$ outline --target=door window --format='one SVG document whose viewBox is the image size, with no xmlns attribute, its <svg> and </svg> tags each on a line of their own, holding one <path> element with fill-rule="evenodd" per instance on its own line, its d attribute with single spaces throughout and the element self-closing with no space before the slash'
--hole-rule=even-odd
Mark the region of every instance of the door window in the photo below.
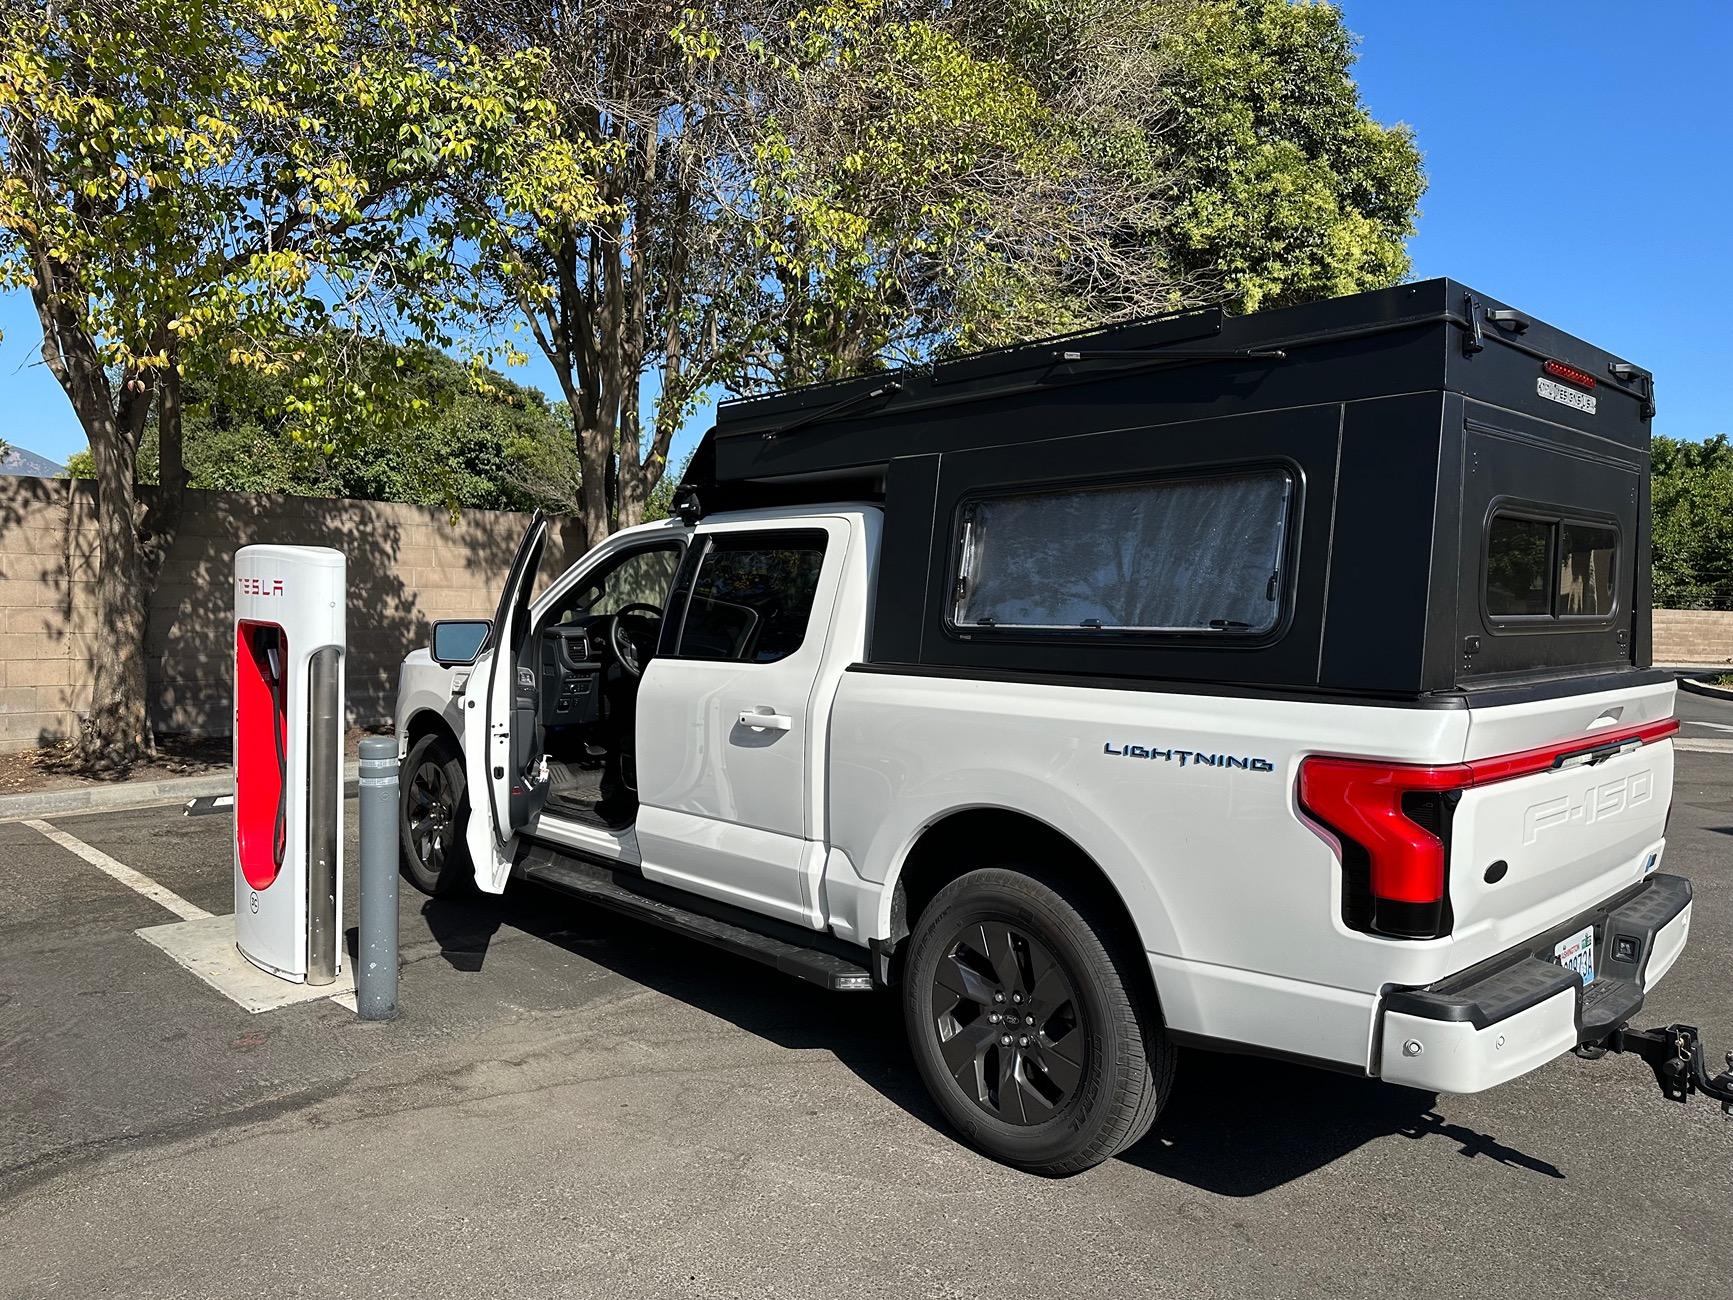
<svg viewBox="0 0 1733 1300">
<path fill-rule="evenodd" d="M 661 610 L 665 607 L 682 552 L 681 546 L 665 544 L 627 553 L 599 571 L 582 579 L 559 600 L 548 621 L 556 623 L 570 623 L 593 617 L 609 616 L 630 604 L 646 604 Z"/>
<path fill-rule="evenodd" d="M 712 534 L 707 540 L 708 548 L 696 574 L 676 651 L 678 657 L 764 664 L 776 662 L 798 651 L 806 638 L 826 546 L 826 534 L 821 530 Z"/>
</svg>

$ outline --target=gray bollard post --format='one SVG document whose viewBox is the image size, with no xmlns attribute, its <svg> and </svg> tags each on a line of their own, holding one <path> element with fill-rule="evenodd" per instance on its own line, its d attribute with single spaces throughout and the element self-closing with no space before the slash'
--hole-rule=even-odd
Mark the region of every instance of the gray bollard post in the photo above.
<svg viewBox="0 0 1733 1300">
<path fill-rule="evenodd" d="M 381 1020 L 396 1015 L 398 971 L 398 903 L 397 899 L 399 831 L 397 742 L 392 738 L 372 737 L 359 742 L 359 845 L 360 849 L 359 922 L 356 969 L 357 1008 L 362 1019 Z"/>
</svg>

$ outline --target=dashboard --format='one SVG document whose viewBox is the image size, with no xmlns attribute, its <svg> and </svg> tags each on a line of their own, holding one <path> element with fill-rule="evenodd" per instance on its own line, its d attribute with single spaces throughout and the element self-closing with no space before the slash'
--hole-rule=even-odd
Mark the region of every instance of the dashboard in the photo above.
<svg viewBox="0 0 1733 1300">
<path fill-rule="evenodd" d="M 607 647 L 605 618 L 589 624 L 553 624 L 544 629 L 541 641 L 541 703 L 542 723 L 547 726 L 568 726 L 595 722 L 599 715 L 602 683 Z"/>
</svg>

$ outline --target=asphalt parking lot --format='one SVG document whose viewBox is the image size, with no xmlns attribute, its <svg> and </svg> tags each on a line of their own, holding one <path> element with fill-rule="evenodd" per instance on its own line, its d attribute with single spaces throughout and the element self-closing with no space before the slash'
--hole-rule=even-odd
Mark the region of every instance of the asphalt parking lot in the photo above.
<svg viewBox="0 0 1733 1300">
<path fill-rule="evenodd" d="M 1640 1061 L 1563 1059 L 1488 1095 L 1444 1097 L 1262 1061 L 1193 1054 L 1182 1061 L 1174 1098 L 1152 1135 L 1124 1157 L 1078 1178 L 1050 1182 L 996 1166 L 953 1142 L 922 1095 L 889 997 L 834 995 L 530 887 L 460 906 L 402 893 L 402 1016 L 373 1025 L 326 998 L 249 1016 L 133 934 L 174 917 L 27 825 L 0 823 L 0 1296 L 965 1296 L 1014 1293 L 1072 1296 L 1726 1296 L 1733 1271 L 1733 1122 L 1700 1097 L 1686 1107 L 1662 1101 Z M 1666 869 L 1692 877 L 1698 892 L 1691 944 L 1643 1018 L 1701 1024 L 1715 1057 L 1733 1045 L 1733 752 L 1680 753 Z M 206 911 L 231 911 L 227 820 L 160 809 L 48 819 Z M 1733 705 L 1680 697 L 1688 737 L 1733 739 Z"/>
</svg>

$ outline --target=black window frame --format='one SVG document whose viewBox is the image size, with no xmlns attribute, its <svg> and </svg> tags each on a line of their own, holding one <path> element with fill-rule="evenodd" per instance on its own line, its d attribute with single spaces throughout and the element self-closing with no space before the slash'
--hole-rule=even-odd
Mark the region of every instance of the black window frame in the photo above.
<svg viewBox="0 0 1733 1300">
<path fill-rule="evenodd" d="M 747 667 L 768 667 L 785 661 L 804 649 L 811 631 L 812 618 L 818 607 L 818 591 L 824 580 L 825 566 L 831 561 L 831 530 L 811 524 L 788 527 L 733 529 L 698 534 L 688 547 L 671 589 L 667 617 L 664 621 L 657 657 L 715 664 L 736 664 Z M 820 569 L 800 643 L 776 660 L 721 659 L 678 653 L 678 647 L 683 639 L 691 602 L 703 564 L 717 549 L 717 542 L 732 543 L 736 539 L 749 539 L 753 544 L 728 549 L 757 550 L 776 549 L 777 544 L 789 545 L 789 539 L 816 539 L 820 552 Z"/>
<path fill-rule="evenodd" d="M 1284 457 L 1263 458 L 1177 466 L 1131 476 L 1105 475 L 992 486 L 967 492 L 958 499 L 952 513 L 949 545 L 944 573 L 948 584 L 941 625 L 948 639 L 977 642 L 1100 643 L 1139 645 L 1205 645 L 1250 650 L 1270 646 L 1284 637 L 1294 618 L 1300 538 L 1304 528 L 1305 471 L 1299 463 Z M 1267 629 L 1197 628 L 1162 630 L 1103 627 L 1043 627 L 960 624 L 955 621 L 956 594 L 967 524 L 973 508 L 985 501 L 1166 484 L 1178 481 L 1250 477 L 1273 472 L 1283 475 L 1287 487 L 1277 570 L 1277 611 L 1273 624 Z"/>
<path fill-rule="evenodd" d="M 1569 508 L 1500 496 L 1489 503 L 1481 530 L 1478 603 L 1482 620 L 1489 633 L 1500 634 L 1598 630 L 1613 627 L 1624 613 L 1619 587 L 1625 550 L 1625 533 L 1616 517 Z M 1491 563 L 1492 525 L 1501 518 L 1544 524 L 1548 527 L 1548 549 L 1546 567 L 1548 612 L 1532 614 L 1493 614 L 1488 597 Z M 1573 524 L 1604 530 L 1613 535 L 1613 570 L 1607 582 L 1613 600 L 1608 612 L 1591 614 L 1560 613 L 1562 590 L 1560 569 L 1564 528 Z"/>
</svg>

